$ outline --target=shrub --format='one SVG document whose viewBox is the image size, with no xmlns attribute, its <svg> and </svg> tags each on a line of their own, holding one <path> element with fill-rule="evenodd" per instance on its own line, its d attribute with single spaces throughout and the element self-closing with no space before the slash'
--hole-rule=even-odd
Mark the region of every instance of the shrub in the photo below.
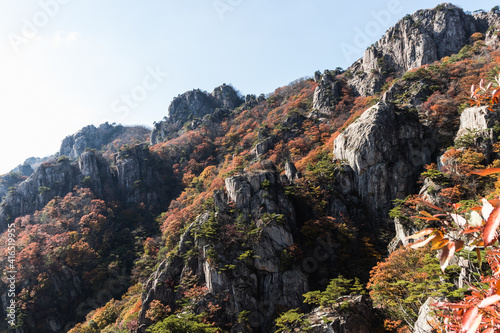
<svg viewBox="0 0 500 333">
<path fill-rule="evenodd" d="M 220 328 L 215 327 L 207 323 L 203 322 L 203 315 L 183 314 L 177 315 L 171 315 L 162 321 L 151 326 L 145 332 L 154 333 L 164 333 L 168 332 L 177 333 L 212 333 L 221 332 Z"/>
<path fill-rule="evenodd" d="M 300 332 L 304 332 L 312 329 L 311 327 L 311 323 L 309 320 L 305 319 L 303 314 L 299 313 L 299 309 L 292 309 L 280 315 L 276 320 L 276 328 L 278 328 L 274 333 L 287 333 L 296 332 L 297 328 Z"/>
<path fill-rule="evenodd" d="M 70 161 L 70 160 L 67 156 L 63 155 L 61 156 L 57 159 L 58 164 L 59 163 L 66 163 Z"/>
<path fill-rule="evenodd" d="M 370 295 L 375 305 L 385 309 L 390 315 L 391 319 L 405 321 L 408 325 L 412 325 L 418 317 L 419 309 L 430 296 L 443 296 L 451 294 L 453 290 L 453 284 L 446 282 L 445 277 L 441 271 L 438 261 L 429 249 L 420 249 L 416 250 L 401 248 L 392 253 L 384 262 L 380 262 L 370 273 L 370 280 L 368 284 L 370 291 Z"/>
<path fill-rule="evenodd" d="M 337 305 L 338 299 L 342 296 L 354 294 L 362 294 L 366 293 L 363 287 L 358 278 L 353 279 L 355 280 L 344 278 L 341 274 L 338 277 L 331 280 L 325 291 L 314 291 L 304 294 L 304 303 L 313 305 L 328 306 L 333 306 Z"/>
</svg>

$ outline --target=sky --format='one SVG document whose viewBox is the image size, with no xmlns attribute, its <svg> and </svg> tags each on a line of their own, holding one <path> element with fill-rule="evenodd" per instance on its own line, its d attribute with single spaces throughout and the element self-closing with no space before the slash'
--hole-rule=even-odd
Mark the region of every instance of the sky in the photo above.
<svg viewBox="0 0 500 333">
<path fill-rule="evenodd" d="M 363 55 L 364 50 L 382 36 L 388 28 L 406 15 L 419 9 L 435 7 L 440 1 L 422 0 L 345 1 L 327 0 L 146 0 L 0 0 L 0 174 L 6 173 L 29 157 L 43 157 L 58 152 L 63 138 L 90 124 L 98 125 L 104 122 L 151 126 L 166 116 L 171 99 L 184 92 L 196 88 L 208 91 L 224 83 L 231 84 L 243 94 L 266 94 L 301 77 L 312 76 L 316 70 L 346 68 Z M 493 1 L 457 1 L 452 2 L 470 12 L 479 9 L 489 10 L 497 4 Z"/>
</svg>

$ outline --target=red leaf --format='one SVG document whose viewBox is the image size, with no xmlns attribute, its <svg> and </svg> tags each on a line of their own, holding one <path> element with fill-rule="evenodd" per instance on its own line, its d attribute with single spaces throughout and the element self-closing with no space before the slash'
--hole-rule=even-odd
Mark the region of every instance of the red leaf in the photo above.
<svg viewBox="0 0 500 333">
<path fill-rule="evenodd" d="M 497 173 L 500 173 L 500 168 L 486 168 L 488 169 L 478 170 L 472 171 L 471 174 L 474 174 L 482 176 L 486 176 Z"/>
<path fill-rule="evenodd" d="M 476 227 L 474 228 L 469 228 L 462 231 L 461 230 L 461 234 L 466 234 L 478 232 L 483 228 L 481 227 Z"/>
<path fill-rule="evenodd" d="M 452 303 L 442 302 L 438 302 L 431 305 L 441 308 L 442 307 L 449 308 L 460 309 L 466 307 L 466 305 L 462 304 Z"/>
<path fill-rule="evenodd" d="M 445 271 L 445 269 L 448 265 L 450 260 L 453 256 L 455 252 L 456 248 L 456 242 L 449 242 L 445 248 L 443 248 L 443 249 L 440 260 L 440 265 L 443 272 Z"/>
<path fill-rule="evenodd" d="M 491 244 L 495 238 L 496 236 L 496 230 L 498 227 L 500 223 L 500 206 L 495 208 L 494 209 L 488 218 L 488 219 L 484 227 L 483 234 L 483 239 L 485 246 L 487 246 Z"/>
<path fill-rule="evenodd" d="M 473 306 L 468 309 L 464 315 L 462 319 L 462 331 L 465 332 L 469 330 L 474 322 L 474 321 L 478 316 L 478 308 L 477 306 Z"/>
<path fill-rule="evenodd" d="M 500 301 L 500 295 L 496 294 L 482 300 L 478 305 L 478 308 L 484 308 L 497 302 Z"/>
</svg>

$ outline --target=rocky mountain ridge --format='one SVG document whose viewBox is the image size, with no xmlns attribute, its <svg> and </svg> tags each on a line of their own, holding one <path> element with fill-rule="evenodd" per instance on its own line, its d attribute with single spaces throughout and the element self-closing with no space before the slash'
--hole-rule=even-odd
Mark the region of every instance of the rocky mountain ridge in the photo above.
<svg viewBox="0 0 500 333">
<path fill-rule="evenodd" d="M 237 91 L 230 85 L 224 84 L 215 88 L 213 92 L 209 94 L 198 89 L 192 90 L 184 93 L 173 99 L 168 109 L 168 116 L 162 121 L 155 124 L 153 132 L 151 134 L 150 143 L 154 145 L 163 141 L 172 136 L 187 122 L 202 118 L 205 116 L 213 114 L 218 110 L 231 110 L 241 105 L 244 101 Z"/>
<path fill-rule="evenodd" d="M 13 187 L 7 192 L 0 208 L 0 230 L 16 219 L 43 209 L 53 199 L 71 193 L 77 186 L 91 189 L 96 197 L 120 207 L 118 223 L 132 216 L 135 208 L 148 215 L 126 225 L 134 229 L 136 266 L 130 273 L 136 281 L 144 280 L 133 304 L 119 315 L 117 308 L 105 326 L 99 311 L 89 314 L 89 330 L 119 329 L 142 333 L 164 319 L 175 320 L 188 312 L 197 315 L 210 312 L 210 320 L 230 332 L 263 332 L 273 330 L 276 317 L 295 307 L 304 312 L 302 322 L 311 322 L 312 332 L 375 332 L 381 325 L 369 298 L 360 295 L 342 296 L 339 301 L 345 308 L 332 306 L 331 311 L 305 304 L 303 295 L 311 290 L 327 288 L 328 281 L 342 273 L 367 279 L 374 260 L 384 255 L 391 237 L 395 235 L 390 251 L 415 229 L 395 219 L 395 231 L 388 214 L 394 201 L 419 192 L 418 180 L 427 164 L 439 161 L 438 171 L 445 170 L 446 162 L 442 157 L 445 144 L 474 132 L 472 145 L 479 147 L 488 162 L 495 156 L 494 147 L 498 136 L 494 130 L 499 120 L 482 108 L 461 108 L 460 123 L 440 123 L 432 116 L 446 106 L 451 115 L 458 115 L 458 105 L 445 100 L 446 87 L 424 70 L 398 80 L 382 95 L 364 97 L 379 93 L 388 76 L 396 79 L 408 70 L 460 52 L 465 46 L 482 47 L 480 57 L 488 56 L 497 48 L 499 15 L 496 11 L 468 14 L 449 3 L 430 10 L 421 10 L 401 20 L 365 52 L 365 56 L 348 69 L 316 73 L 314 80 L 304 80 L 278 90 L 268 98 L 247 96 L 244 101 L 230 85 L 217 86 L 211 94 L 197 90 L 187 92 L 174 99 L 164 120 L 156 124 L 147 143 L 126 144 L 111 153 L 97 151 L 112 144 L 126 129 L 107 124 L 86 127 L 63 141 L 57 160 L 42 163 L 27 179 L 6 179 L 5 184 Z M 37 326 L 61 333 L 67 323 L 55 318 L 38 318 L 19 329 L 19 333 L 37 332 Z M 420 192 L 433 202 L 438 186 L 426 178 Z M 63 267 L 64 286 L 81 277 Z M 146 233 L 141 226 L 145 219 L 155 221 L 156 233 Z M 353 109 L 360 104 L 362 112 L 343 114 L 342 103 Z M 350 120 L 338 126 L 334 121 L 342 115 Z M 113 320 L 123 320 L 132 312 L 135 318 L 118 324 Z M 471 35 L 480 32 L 483 40 L 471 41 Z M 85 228 L 78 244 L 89 237 Z M 86 332 L 77 326 L 71 333 Z M 75 300 L 84 297 L 73 290 Z M 437 102 L 429 106 L 432 95 Z M 422 312 L 422 321 L 430 314 Z"/>
<path fill-rule="evenodd" d="M 411 15 L 407 15 L 392 27 L 375 43 L 366 50 L 363 57 L 357 61 L 346 70 L 348 74 L 348 84 L 358 93 L 363 96 L 373 95 L 380 91 L 387 79 L 399 76 L 410 70 L 426 64 L 430 64 L 443 58 L 459 52 L 465 46 L 471 43 L 471 36 L 475 33 L 481 33 L 484 37 L 485 44 L 497 49 L 499 37 L 495 29 L 489 29 L 498 25 L 500 21 L 500 13 L 496 11 L 480 11 L 473 14 L 467 14 L 460 8 L 449 3 L 443 3 L 435 8 L 417 11 Z M 320 83 L 315 94 L 314 108 L 324 114 L 331 113 L 340 98 L 339 83 L 335 78 L 338 73 L 329 74 L 329 72 L 316 78 Z"/>
</svg>

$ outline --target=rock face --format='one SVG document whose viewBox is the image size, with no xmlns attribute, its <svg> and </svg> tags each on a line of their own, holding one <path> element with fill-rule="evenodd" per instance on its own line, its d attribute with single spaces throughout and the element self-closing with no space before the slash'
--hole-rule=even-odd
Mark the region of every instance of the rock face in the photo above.
<svg viewBox="0 0 500 333">
<path fill-rule="evenodd" d="M 127 203 L 144 203 L 150 206 L 163 207 L 167 204 L 175 186 L 170 169 L 166 167 L 162 167 L 162 163 L 154 156 L 150 152 L 146 144 L 141 144 L 132 147 L 128 150 L 118 153 L 115 158 L 116 172 L 118 187 L 121 191 L 121 199 Z"/>
<path fill-rule="evenodd" d="M 313 112 L 317 112 L 319 116 L 330 116 L 334 113 L 335 107 L 341 98 L 341 81 L 337 80 L 335 76 L 341 72 L 337 71 L 331 71 L 325 70 L 323 75 L 316 77 L 318 84 L 315 90 L 313 100 Z"/>
<path fill-rule="evenodd" d="M 294 181 L 298 179 L 302 176 L 300 172 L 299 173 L 295 166 L 291 161 L 287 161 L 285 164 L 285 174 L 288 180 L 290 181 Z"/>
<path fill-rule="evenodd" d="M 112 138 L 121 133 L 124 129 L 124 127 L 120 125 L 116 126 L 110 125 L 109 123 L 105 123 L 97 127 L 90 125 L 82 129 L 73 135 L 66 137 L 62 142 L 59 154 L 61 156 L 66 156 L 72 159 L 77 159 L 87 148 L 94 149 L 99 149 L 104 145 L 111 142 Z"/>
<path fill-rule="evenodd" d="M 292 206 L 288 201 L 280 189 L 279 179 L 276 174 L 270 171 L 260 171 L 249 175 L 241 175 L 228 178 L 225 181 L 227 191 L 229 199 L 235 202 L 237 208 L 257 218 L 261 217 L 263 213 L 281 213 L 291 217 L 293 223 L 294 212 Z"/>
<path fill-rule="evenodd" d="M 257 143 L 255 147 L 252 151 L 252 155 L 254 155 L 256 159 L 263 155 L 273 147 L 273 138 L 267 138 Z"/>
<path fill-rule="evenodd" d="M 442 325 L 436 317 L 434 313 L 433 314 L 433 309 L 432 304 L 442 300 L 429 297 L 420 309 L 418 318 L 414 326 L 414 333 L 431 333 L 438 332 Z"/>
<path fill-rule="evenodd" d="M 218 87 L 210 94 L 198 89 L 186 92 L 173 100 L 169 107 L 168 111 L 169 117 L 163 121 L 155 124 L 154 130 L 151 134 L 150 141 L 152 145 L 162 142 L 177 131 L 188 121 L 201 118 L 207 115 L 214 113 L 216 109 L 220 109 L 231 110 L 241 105 L 244 101 L 233 87 L 229 85 L 224 84 Z"/>
<path fill-rule="evenodd" d="M 141 203 L 161 209 L 167 205 L 175 190 L 176 183 L 173 179 L 171 170 L 150 154 L 146 144 L 140 144 L 132 147 L 117 154 L 115 158 L 116 167 L 112 167 L 102 156 L 91 151 L 83 152 L 77 162 L 72 162 L 68 159 L 64 159 L 59 162 L 47 163 L 43 164 L 28 178 L 7 194 L 0 207 L 0 231 L 4 230 L 6 225 L 18 217 L 29 214 L 41 209 L 56 196 L 63 197 L 77 186 L 89 187 L 98 197 L 113 200 L 117 199 L 129 204 L 137 204 Z"/>
<path fill-rule="evenodd" d="M 69 192 L 80 183 L 80 171 L 76 165 L 70 163 L 68 161 L 60 163 L 41 165 L 33 175 L 19 185 L 16 189 L 9 193 L 2 203 L 0 210 L 0 231 L 5 230 L 6 224 L 11 222 L 17 217 L 32 213 L 36 210 L 40 210 L 55 196 L 63 196 Z"/>
<path fill-rule="evenodd" d="M 458 131 L 456 135 L 456 140 L 472 132 L 474 135 L 486 137 L 493 137 L 493 132 L 492 128 L 495 123 L 500 120 L 500 117 L 498 116 L 498 112 L 493 112 L 489 111 L 487 107 L 483 106 L 484 107 L 474 107 L 468 108 L 463 111 L 460 116 L 460 126 Z"/>
<path fill-rule="evenodd" d="M 464 110 L 460 117 L 460 126 L 455 138 L 455 145 L 460 146 L 466 144 L 473 145 L 479 148 L 485 156 L 488 161 L 493 151 L 493 145 L 497 140 L 498 133 L 495 135 L 493 128 L 494 126 L 499 124 L 500 118 L 498 114 L 499 109 L 495 110 L 496 112 L 489 111 L 487 107 L 472 107 Z"/>
<path fill-rule="evenodd" d="M 177 254 L 161 264 L 146 284 L 139 324 L 146 328 L 148 321 L 144 314 L 152 301 L 156 299 L 175 309 L 175 301 L 181 297 L 176 291 L 176 287 L 188 271 L 194 273 L 204 284 L 208 291 L 207 299 L 216 299 L 224 294 L 226 300 L 222 309 L 223 317 L 230 322 L 237 322 L 238 313 L 249 310 L 248 321 L 234 326 L 230 332 L 246 332 L 269 331 L 277 306 L 292 308 L 301 307 L 302 294 L 308 291 L 307 275 L 300 268 L 287 266 L 280 254 L 295 242 L 291 232 L 295 227 L 295 213 L 292 206 L 285 197 L 277 174 L 271 171 L 260 171 L 237 176 L 226 179 L 227 203 L 219 202 L 225 197 L 220 193 L 215 193 L 218 211 L 216 214 L 207 212 L 198 217 L 181 238 Z M 203 225 L 216 222 L 220 225 L 229 226 L 235 224 L 235 218 L 225 207 L 229 207 L 232 200 L 240 213 L 239 219 L 248 222 L 255 221 L 258 234 L 245 253 L 253 253 L 243 259 L 238 251 L 229 251 L 219 242 L 215 242 L 202 236 L 192 237 Z M 193 246 L 199 254 L 188 260 L 182 260 Z M 230 271 L 220 270 L 221 264 L 216 261 L 229 262 L 233 265 Z M 219 253 L 218 260 L 214 261 L 210 254 L 214 252 Z M 144 332 L 144 328 L 140 328 L 138 332 Z"/>
<path fill-rule="evenodd" d="M 338 136 L 334 142 L 333 154 L 336 159 L 345 160 L 355 173 L 353 188 L 373 216 L 377 218 L 384 218 L 391 207 L 392 200 L 404 197 L 415 190 L 414 185 L 421 167 L 425 164 L 430 162 L 433 149 L 432 143 L 424 139 L 424 131 L 417 119 L 405 113 L 400 113 L 392 104 L 381 102 L 363 113 L 363 115 Z"/>
<path fill-rule="evenodd" d="M 94 194 L 99 197 L 105 197 L 110 193 L 104 193 L 111 190 L 107 187 L 111 186 L 114 182 L 114 178 L 109 165 L 102 157 L 91 151 L 81 153 L 78 164 L 81 175 L 81 182 L 82 186 L 89 187 L 93 190 Z"/>
<path fill-rule="evenodd" d="M 31 157 L 25 160 L 24 163 L 18 166 L 10 172 L 20 173 L 21 175 L 29 177 L 39 166 L 45 162 L 49 162 L 54 160 L 54 156 L 46 156 L 48 157 L 39 158 L 35 157 Z"/>
<path fill-rule="evenodd" d="M 43 313 L 32 313 L 24 319 L 24 326 L 11 331 L 20 333 L 33 332 L 52 332 L 56 333 L 63 332 L 67 332 L 72 326 L 71 322 L 75 319 L 74 313 L 67 311 L 58 311 L 52 303 L 47 302 Z M 66 309 L 72 307 L 77 299 L 84 296 L 83 283 L 76 272 L 69 268 L 64 266 L 58 274 L 54 274 L 49 276 L 51 292 L 50 296 L 45 298 L 51 299 L 59 305 L 63 305 Z M 0 304 L 4 307 L 0 313 L 3 315 L 7 315 L 3 310 L 7 308 L 9 299 L 7 293 L 7 286 L 2 284 L 2 293 L 0 296 Z M 29 284 L 28 280 L 19 283 Z M 24 285 L 19 285 L 22 289 Z"/>
<path fill-rule="evenodd" d="M 467 15 L 462 9 L 450 4 L 446 3 L 438 6 L 434 9 L 420 10 L 411 15 L 406 16 L 387 31 L 382 38 L 366 50 L 363 58 L 354 63 L 349 69 L 352 75 L 349 83 L 362 95 L 367 96 L 379 91 L 389 73 L 402 74 L 408 70 L 425 64 L 429 64 L 442 58 L 459 52 L 465 45 L 469 44 L 471 35 L 476 32 L 486 33 L 489 26 L 498 22 L 499 14 L 491 12 L 487 14 Z"/>
</svg>

